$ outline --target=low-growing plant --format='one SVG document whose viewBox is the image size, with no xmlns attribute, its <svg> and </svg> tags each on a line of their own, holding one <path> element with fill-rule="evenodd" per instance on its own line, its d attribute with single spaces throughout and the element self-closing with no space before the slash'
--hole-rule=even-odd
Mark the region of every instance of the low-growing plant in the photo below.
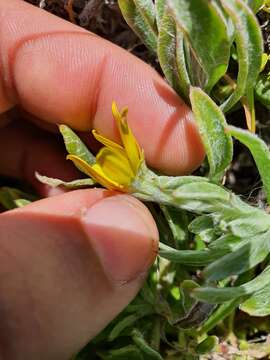
<svg viewBox="0 0 270 360">
<path fill-rule="evenodd" d="M 75 356 L 75 360 L 92 359 L 121 360 L 166 359 L 164 360 L 207 358 L 211 352 L 222 352 L 221 342 L 227 337 L 234 344 L 233 318 L 237 308 L 252 317 L 267 317 L 270 313 L 270 216 L 267 209 L 270 199 L 270 152 L 266 143 L 256 135 L 256 123 L 255 102 L 260 102 L 263 107 L 270 110 L 270 74 L 268 64 L 268 54 L 264 53 L 262 33 L 256 17 L 258 11 L 269 11 L 269 0 L 117 0 L 124 18 L 158 60 L 167 81 L 187 104 L 191 106 L 205 149 L 207 158 L 199 176 L 179 176 L 173 177 L 161 175 L 148 168 L 141 149 L 128 125 L 128 109 L 118 110 L 114 103 L 112 109 L 122 142 L 120 146 L 94 131 L 94 136 L 104 146 L 95 157 L 71 129 L 64 125 L 59 126 L 71 161 L 88 177 L 68 183 L 37 174 L 39 180 L 52 186 L 63 186 L 74 188 L 99 184 L 107 188 L 129 193 L 145 202 L 156 220 L 160 234 L 160 248 L 158 257 L 142 290 L 131 304 L 100 334 L 79 354 Z M 233 138 L 248 148 L 253 157 L 261 177 L 265 196 L 264 206 L 250 204 L 224 186 L 226 175 L 233 158 Z M 248 343 L 246 334 L 239 334 L 236 356 L 248 356 L 257 346 Z M 246 117 L 241 128 L 236 127 L 232 116 L 242 106 Z M 264 356 L 270 355 L 270 347 L 264 344 Z M 270 326 L 264 324 L 264 331 L 269 332 Z"/>
</svg>

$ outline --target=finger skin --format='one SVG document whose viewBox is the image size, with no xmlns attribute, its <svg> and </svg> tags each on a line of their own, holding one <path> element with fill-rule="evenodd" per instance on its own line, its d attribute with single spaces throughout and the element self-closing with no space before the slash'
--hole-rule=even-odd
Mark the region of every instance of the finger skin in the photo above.
<svg viewBox="0 0 270 360">
<path fill-rule="evenodd" d="M 131 301 L 139 289 L 145 276 L 146 271 L 154 259 L 157 251 L 158 235 L 154 221 L 146 208 L 136 200 L 128 196 L 101 190 L 79 190 L 74 192 L 45 199 L 22 208 L 1 214 L 0 223 L 0 359 L 19 360 L 66 360 L 76 353 Z"/>
<path fill-rule="evenodd" d="M 0 164 L 0 174 L 5 176 L 18 178 L 23 180 L 32 185 L 41 197 L 51 196 L 58 193 L 63 192 L 63 189 L 55 189 L 43 184 L 36 179 L 35 172 L 54 178 L 60 178 L 65 181 L 69 181 L 84 177 L 70 162 L 65 161 L 66 153 L 63 141 L 60 136 L 56 137 L 53 133 L 42 131 L 31 124 L 26 122 L 24 124 L 19 121 L 14 121 L 0 130 Z"/>
<path fill-rule="evenodd" d="M 87 131 L 94 127 L 105 135 L 115 140 L 119 139 L 111 113 L 111 104 L 114 99 L 120 107 L 129 106 L 129 122 L 145 153 L 148 164 L 170 174 L 182 174 L 192 171 L 200 164 L 204 156 L 203 147 L 190 110 L 152 68 L 120 48 L 98 37 L 19 0 L 0 0 L 0 66 L 2 70 L 1 86 L 5 91 L 0 92 L 1 103 L 4 111 L 9 100 L 10 106 L 19 102 L 29 112 L 45 121 L 56 123 L 62 122 L 78 130 Z"/>
</svg>

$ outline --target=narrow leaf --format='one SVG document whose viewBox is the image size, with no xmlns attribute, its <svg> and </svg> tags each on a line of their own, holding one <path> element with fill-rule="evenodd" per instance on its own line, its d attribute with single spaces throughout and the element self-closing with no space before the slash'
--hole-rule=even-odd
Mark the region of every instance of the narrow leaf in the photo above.
<svg viewBox="0 0 270 360">
<path fill-rule="evenodd" d="M 269 284 L 267 285 L 259 291 L 254 294 L 240 306 L 240 309 L 245 312 L 252 316 L 269 316 L 270 314 L 270 278 L 269 280 Z"/>
<path fill-rule="evenodd" d="M 158 30 L 160 30 L 160 27 L 162 22 L 163 16 L 165 12 L 166 6 L 166 0 L 155 0 L 156 18 L 156 19 Z"/>
<path fill-rule="evenodd" d="M 246 146 L 250 151 L 255 161 L 259 171 L 263 184 L 265 193 L 266 193 L 268 203 L 270 203 L 270 175 L 269 177 L 270 171 L 270 152 L 266 143 L 257 136 L 247 131 L 231 126 L 228 127 L 228 132 Z"/>
<path fill-rule="evenodd" d="M 256 99 L 260 101 L 269 111 L 270 109 L 270 78 L 269 74 L 261 73 L 263 74 L 260 74 L 258 81 L 255 87 L 255 95 Z"/>
<path fill-rule="evenodd" d="M 251 240 L 234 252 L 228 254 L 213 262 L 204 270 L 204 274 L 208 281 L 221 280 L 233 275 L 237 275 L 242 273 L 252 268 L 261 262 L 266 258 L 269 253 L 270 249 L 269 237 L 270 235 L 269 231 L 264 234 L 256 237 Z"/>
<path fill-rule="evenodd" d="M 147 357 L 147 359 L 152 360 L 163 360 L 163 359 L 160 354 L 151 347 L 145 340 L 143 336 L 139 330 L 135 329 L 134 329 L 132 333 L 132 338 L 134 342 L 138 347 Z"/>
<path fill-rule="evenodd" d="M 109 335 L 108 339 L 109 341 L 113 341 L 127 328 L 132 326 L 139 318 L 139 316 L 135 314 L 132 314 L 119 321 L 112 330 Z"/>
<path fill-rule="evenodd" d="M 198 88 L 191 88 L 190 97 L 192 108 L 204 145 L 207 155 L 210 168 L 209 177 L 213 180 L 220 179 L 226 169 L 230 164 L 232 159 L 233 149 L 231 136 L 225 132 L 225 128 L 227 125 L 224 116 L 219 108 L 208 95 Z"/>
<path fill-rule="evenodd" d="M 223 256 L 225 254 L 229 252 L 229 249 L 217 249 L 209 250 L 211 249 L 195 250 L 177 250 L 168 246 L 164 244 L 160 243 L 159 257 L 160 256 L 167 259 L 173 262 L 185 265 L 194 266 L 203 266 L 209 264 Z"/>
<path fill-rule="evenodd" d="M 253 11 L 256 14 L 260 9 L 261 8 L 262 8 L 264 4 L 264 0 L 245 0 L 245 1 Z"/>
<path fill-rule="evenodd" d="M 225 112 L 227 111 L 240 100 L 240 98 L 246 94 L 249 89 L 254 87 L 255 84 L 260 71 L 262 55 L 263 53 L 263 45 L 262 36 L 259 25 L 255 16 L 251 9 L 245 4 L 243 0 L 221 0 L 221 3 L 233 22 L 235 29 L 235 41 L 237 46 L 238 60 L 238 64 L 239 68 L 238 72 L 236 89 L 232 94 L 221 106 L 222 110 Z"/>
<path fill-rule="evenodd" d="M 72 155 L 76 155 L 77 156 L 88 163 L 88 164 L 93 165 L 95 162 L 95 158 L 88 149 L 75 132 L 71 130 L 68 126 L 64 125 L 59 125 L 59 129 L 64 139 L 65 144 L 67 152 Z"/>
<path fill-rule="evenodd" d="M 154 4 L 152 0 L 134 0 L 136 7 L 140 12 L 146 23 L 152 28 L 153 32 L 157 33 L 156 18 L 156 13 Z"/>
<path fill-rule="evenodd" d="M 217 82 L 226 72 L 229 59 L 230 51 L 229 38 L 228 40 L 226 21 L 217 5 L 213 2 L 202 0 L 192 0 L 188 1 L 184 0 L 168 0 L 168 6 L 177 24 L 182 30 L 185 35 L 206 75 L 206 81 L 204 85 L 205 90 L 209 92 Z"/>
<path fill-rule="evenodd" d="M 178 78 L 176 66 L 176 27 L 175 22 L 173 18 L 170 14 L 166 13 L 163 16 L 159 31 L 158 42 L 158 56 L 160 65 L 167 80 L 172 87 L 176 90 L 178 90 Z"/>
<path fill-rule="evenodd" d="M 137 5 L 135 0 L 118 0 L 118 4 L 125 19 L 128 24 L 141 39 L 150 50 L 156 52 L 157 46 L 157 33 L 153 27 L 152 8 L 153 5 L 152 0 L 141 1 L 137 0 L 138 4 L 143 2 L 145 6 L 141 9 Z M 150 10 L 149 11 L 148 6 L 150 6 Z M 151 1 L 152 5 L 149 5 Z M 146 3 L 148 4 L 146 7 Z"/>
<path fill-rule="evenodd" d="M 257 292 L 261 290 L 266 286 L 269 285 L 270 279 L 270 266 L 268 266 L 263 272 L 252 280 L 244 284 L 237 287 L 214 288 L 212 287 L 203 287 L 197 288 L 192 291 L 192 294 L 196 299 L 210 303 L 210 304 L 221 303 L 235 299 L 246 295 L 250 295 Z"/>
<path fill-rule="evenodd" d="M 68 182 L 63 181 L 59 179 L 47 177 L 48 176 L 40 175 L 40 174 L 36 172 L 35 176 L 40 182 L 46 185 L 48 185 L 54 188 L 60 186 L 61 186 L 65 187 L 69 189 L 73 189 L 82 187 L 91 186 L 95 183 L 94 182 L 92 179 L 88 178 L 84 179 L 80 179 Z"/>
</svg>

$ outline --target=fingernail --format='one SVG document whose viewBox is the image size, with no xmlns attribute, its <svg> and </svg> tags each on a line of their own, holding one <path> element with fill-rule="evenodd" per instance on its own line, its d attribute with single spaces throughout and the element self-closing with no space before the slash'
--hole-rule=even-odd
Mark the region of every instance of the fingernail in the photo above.
<svg viewBox="0 0 270 360">
<path fill-rule="evenodd" d="M 134 280 L 142 274 L 146 272 L 153 262 L 156 256 L 158 247 L 158 232 L 154 221 L 148 210 L 138 201 L 126 195 L 116 195 L 102 200 L 92 206 L 86 213 L 83 218 L 83 223 L 95 251 L 108 278 L 116 282 L 126 282 Z"/>
</svg>

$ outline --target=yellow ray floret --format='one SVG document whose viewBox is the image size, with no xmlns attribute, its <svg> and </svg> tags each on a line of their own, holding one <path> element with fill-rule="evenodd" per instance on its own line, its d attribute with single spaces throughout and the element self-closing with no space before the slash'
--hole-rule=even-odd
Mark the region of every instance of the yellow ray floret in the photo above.
<svg viewBox="0 0 270 360">
<path fill-rule="evenodd" d="M 143 152 L 136 140 L 131 130 L 128 125 L 127 118 L 127 108 L 125 108 L 121 111 L 118 110 L 114 101 L 112 107 L 112 112 L 118 128 L 122 144 L 120 145 L 99 134 L 94 129 L 93 134 L 98 141 L 104 145 L 98 153 L 96 157 L 96 162 L 93 166 L 89 164 L 75 155 L 68 155 L 67 158 L 73 161 L 83 172 L 87 174 L 97 182 L 109 189 L 122 191 L 126 191 L 136 176 L 141 165 L 144 160 Z"/>
</svg>

